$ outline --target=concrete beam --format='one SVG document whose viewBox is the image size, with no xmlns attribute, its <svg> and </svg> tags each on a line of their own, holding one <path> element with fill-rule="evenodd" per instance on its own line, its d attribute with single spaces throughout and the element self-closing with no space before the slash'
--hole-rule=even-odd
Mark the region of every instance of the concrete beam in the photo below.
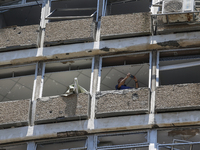
<svg viewBox="0 0 200 150">
<path fill-rule="evenodd" d="M 147 51 L 156 49 L 159 50 L 174 49 L 183 48 L 196 47 L 200 46 L 200 32 L 190 32 L 186 33 L 183 33 L 163 35 L 149 36 L 129 38 L 110 40 L 102 41 L 98 42 L 82 43 L 66 45 L 58 46 L 44 47 L 43 51 L 43 55 L 37 57 L 37 49 L 31 49 L 6 52 L 2 52 L 0 56 L 0 65 L 17 64 L 27 63 L 29 62 L 47 60 L 55 59 L 55 60 L 89 56 L 102 55 L 112 54 L 118 52 L 130 52 Z M 99 44 L 98 49 L 95 48 L 97 44 Z"/>
<path fill-rule="evenodd" d="M 91 129 L 93 130 L 87 128 L 88 124 L 88 121 L 86 120 L 59 123 L 49 124 L 30 126 L 15 128 L 6 129 L 0 130 L 0 143 L 16 142 L 19 141 L 32 140 L 46 138 L 55 138 L 59 137 L 59 133 L 63 132 L 72 131 L 85 131 L 89 133 L 107 132 L 112 131 L 128 130 L 139 129 L 148 129 L 152 128 L 152 125 L 148 124 L 149 114 L 144 114 L 146 115 L 137 115 L 117 117 L 110 118 L 96 119 L 94 129 Z M 157 127 L 170 127 L 181 126 L 200 125 L 200 120 L 199 113 L 200 111 L 188 111 L 184 112 L 180 112 L 164 113 L 155 114 L 155 118 Z"/>
</svg>

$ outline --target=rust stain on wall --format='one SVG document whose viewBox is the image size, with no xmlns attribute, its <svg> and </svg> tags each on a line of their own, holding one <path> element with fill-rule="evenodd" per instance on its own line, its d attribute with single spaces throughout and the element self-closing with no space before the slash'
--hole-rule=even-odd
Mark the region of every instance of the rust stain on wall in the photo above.
<svg viewBox="0 0 200 150">
<path fill-rule="evenodd" d="M 57 137 L 70 137 L 79 136 L 83 136 L 89 134 L 85 131 L 67 131 L 65 132 L 59 132 L 57 133 Z"/>
</svg>

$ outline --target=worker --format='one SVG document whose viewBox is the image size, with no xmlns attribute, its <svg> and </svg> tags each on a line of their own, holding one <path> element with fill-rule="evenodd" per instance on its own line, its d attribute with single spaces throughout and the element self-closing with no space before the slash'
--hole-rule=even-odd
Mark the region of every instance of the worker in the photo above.
<svg viewBox="0 0 200 150">
<path fill-rule="evenodd" d="M 130 89 L 134 87 L 129 87 L 125 85 L 125 81 L 130 77 L 135 81 L 135 88 L 139 88 L 139 86 L 137 78 L 129 73 L 128 73 L 125 78 L 122 77 L 118 79 L 118 84 L 115 86 L 116 90 Z"/>
</svg>

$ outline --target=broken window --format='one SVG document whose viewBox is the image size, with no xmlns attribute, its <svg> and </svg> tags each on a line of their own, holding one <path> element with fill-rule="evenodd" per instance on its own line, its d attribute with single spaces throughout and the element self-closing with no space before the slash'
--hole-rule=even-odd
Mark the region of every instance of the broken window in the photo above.
<svg viewBox="0 0 200 150">
<path fill-rule="evenodd" d="M 175 150 L 198 150 L 200 145 L 200 139 L 199 132 L 199 128 L 179 128 L 180 129 L 166 130 L 162 130 L 158 131 L 158 138 L 157 136 L 158 141 L 159 145 L 158 143 L 159 150 L 166 150 L 170 149 Z"/>
<path fill-rule="evenodd" d="M 149 82 L 149 55 L 148 53 L 144 53 L 142 54 L 135 54 L 121 55 L 105 57 L 102 58 L 101 80 L 100 90 L 102 91 L 111 90 L 115 90 L 115 87 L 118 83 L 118 79 L 122 77 L 126 77 L 127 73 L 130 73 L 136 77 L 138 81 L 139 85 L 139 87 L 148 87 L 149 85 L 148 80 Z M 125 83 L 126 83 L 126 86 L 133 87 L 135 87 L 135 83 L 133 79 L 132 78 L 128 78 Z"/>
<path fill-rule="evenodd" d="M 4 10 L 0 11 L 0 28 L 5 28 L 10 27 L 21 26 L 34 25 L 38 25 L 40 24 L 41 10 L 41 4 L 37 3 L 39 4 L 35 5 L 24 7 L 8 9 L 4 9 Z M 1 10 L 1 6 L 0 9 Z"/>
<path fill-rule="evenodd" d="M 52 1 L 51 8 L 51 12 L 47 19 L 49 19 L 51 22 L 56 21 L 65 20 L 78 19 L 85 18 L 89 18 L 93 17 L 96 12 L 97 8 L 97 1 L 95 0 L 66 0 L 64 1 Z"/>
<path fill-rule="evenodd" d="M 73 139 L 67 139 L 69 140 L 49 141 L 45 142 L 37 143 L 37 150 L 61 150 L 61 149 L 65 150 L 63 149 L 68 150 L 66 149 L 75 150 L 86 150 L 87 148 L 87 144 L 86 139 L 75 139 L 77 140 Z"/>
<path fill-rule="evenodd" d="M 63 94 L 66 92 L 67 88 L 69 85 L 74 84 L 74 78 L 77 78 L 78 80 L 78 85 L 79 85 L 88 91 L 90 91 L 90 82 L 91 72 L 92 58 L 87 58 L 89 59 L 70 60 L 65 60 L 58 62 L 56 62 L 46 63 L 45 72 L 44 85 L 43 92 L 43 96 L 50 96 Z"/>
<path fill-rule="evenodd" d="M 148 132 L 140 132 L 134 133 L 130 132 L 128 133 L 115 133 L 111 134 L 101 135 L 98 136 L 97 143 L 98 149 L 102 149 L 106 150 L 107 149 L 126 150 L 130 150 L 134 149 L 139 150 L 148 150 L 147 133 Z"/>
<path fill-rule="evenodd" d="M 162 85 L 178 84 L 189 83 L 199 83 L 200 81 L 200 77 L 199 79 L 200 73 L 200 72 L 196 71 L 200 69 L 200 56 L 199 52 L 195 51 L 187 51 L 189 52 L 183 51 L 175 51 L 173 52 L 166 52 L 160 53 L 159 70 L 159 84 Z"/>
<path fill-rule="evenodd" d="M 102 14 L 103 16 L 108 15 L 112 15 L 127 14 L 132 13 L 145 12 L 149 12 L 150 10 L 151 4 L 152 4 L 151 0 L 105 0 L 104 3 L 105 6 L 108 6 L 104 8 L 106 9 L 103 9 L 103 13 Z"/>
<path fill-rule="evenodd" d="M 13 145 L 12 144 L 10 145 L 0 146 L 0 150 L 27 150 L 27 144 L 23 144 Z"/>
<path fill-rule="evenodd" d="M 35 65 L 31 64 L 31 65 L 22 66 L 18 66 L 11 68 L 12 67 L 5 68 L 1 68 L 0 77 L 0 101 L 21 100 L 19 99 L 31 99 L 32 97 L 33 84 L 35 77 Z"/>
</svg>

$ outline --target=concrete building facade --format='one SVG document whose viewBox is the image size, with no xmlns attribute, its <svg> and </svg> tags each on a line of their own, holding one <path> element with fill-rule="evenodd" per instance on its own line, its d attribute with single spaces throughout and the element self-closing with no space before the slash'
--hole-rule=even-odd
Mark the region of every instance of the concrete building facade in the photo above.
<svg viewBox="0 0 200 150">
<path fill-rule="evenodd" d="M 198 1 L 176 0 L 98 0 L 5 0 L 0 2 L 0 138 L 0 150 L 115 150 L 199 150 L 200 144 L 200 71 L 200 43 L 199 8 Z M 125 76 L 129 72 L 137 77 L 139 84 L 139 89 L 114 90 L 118 79 Z M 65 95 L 68 85 L 73 84 L 76 77 L 78 80 L 78 84 L 88 91 L 84 93 L 76 92 L 70 95 Z M 128 79 L 125 84 L 134 87 L 134 80 Z M 181 6 L 181 12 L 177 9 Z"/>
</svg>

